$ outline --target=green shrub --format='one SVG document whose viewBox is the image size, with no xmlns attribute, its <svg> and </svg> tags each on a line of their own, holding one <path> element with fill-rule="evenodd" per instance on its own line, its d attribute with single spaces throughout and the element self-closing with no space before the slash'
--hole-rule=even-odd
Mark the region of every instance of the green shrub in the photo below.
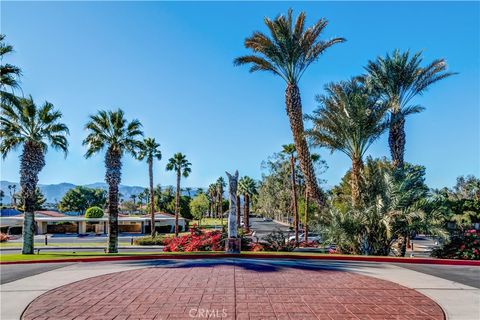
<svg viewBox="0 0 480 320">
<path fill-rule="evenodd" d="M 165 237 L 156 235 L 155 237 L 147 236 L 137 238 L 134 240 L 134 244 L 137 245 L 163 245 L 165 240 Z"/>
<path fill-rule="evenodd" d="M 95 206 L 87 209 L 85 214 L 85 218 L 102 218 L 104 214 L 104 211 L 100 208 Z"/>
</svg>

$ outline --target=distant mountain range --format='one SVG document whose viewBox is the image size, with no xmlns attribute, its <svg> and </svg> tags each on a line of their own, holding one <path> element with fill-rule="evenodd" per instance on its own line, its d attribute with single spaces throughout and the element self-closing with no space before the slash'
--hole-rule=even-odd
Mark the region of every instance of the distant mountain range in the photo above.
<svg viewBox="0 0 480 320">
<path fill-rule="evenodd" d="M 42 184 L 38 184 L 40 189 L 49 203 L 55 203 L 61 200 L 67 191 L 76 187 L 77 185 L 69 183 L 61 183 L 59 184 L 50 184 L 46 185 Z M 124 199 L 129 200 L 131 195 L 137 195 L 143 191 L 145 187 L 138 186 L 134 186 L 120 185 L 119 191 Z M 19 183 L 17 183 L 6 181 L 0 181 L 0 190 L 4 191 L 3 203 L 8 204 L 11 202 L 10 191 L 8 187 L 10 185 L 16 185 L 16 191 L 17 193 L 20 189 Z M 107 183 L 98 182 L 96 183 L 88 184 L 83 186 L 91 188 L 99 188 L 107 190 Z M 197 188 L 192 188 L 191 195 L 193 196 L 196 192 Z M 187 194 L 184 190 L 181 194 Z M 167 186 L 162 186 L 163 189 Z"/>
</svg>

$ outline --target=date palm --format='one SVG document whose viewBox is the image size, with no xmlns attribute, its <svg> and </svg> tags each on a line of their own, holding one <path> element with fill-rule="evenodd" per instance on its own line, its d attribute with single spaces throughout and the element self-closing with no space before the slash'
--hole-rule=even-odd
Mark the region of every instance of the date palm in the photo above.
<svg viewBox="0 0 480 320">
<path fill-rule="evenodd" d="M 178 236 L 179 231 L 178 218 L 179 220 L 180 198 L 180 184 L 181 176 L 188 177 L 191 172 L 191 164 L 186 158 L 186 156 L 181 153 L 176 153 L 173 157 L 169 159 L 166 168 L 167 171 L 175 171 L 177 175 L 176 192 L 175 215 L 175 236 Z"/>
<path fill-rule="evenodd" d="M 87 137 L 83 140 L 83 145 L 87 146 L 85 157 L 89 158 L 94 155 L 105 150 L 105 167 L 106 169 L 105 180 L 108 185 L 108 200 L 109 222 L 108 247 L 108 253 L 118 253 L 118 217 L 119 195 L 119 185 L 121 181 L 122 157 L 126 153 L 136 157 L 137 152 L 140 148 L 142 143 L 140 139 L 143 135 L 141 123 L 137 119 L 128 122 L 122 110 L 119 109 L 115 111 L 98 111 L 96 115 L 91 115 L 89 122 L 84 126 L 88 133 Z"/>
<path fill-rule="evenodd" d="M 69 131 L 66 125 L 60 122 L 62 114 L 59 110 L 55 110 L 51 103 L 45 102 L 40 108 L 35 104 L 32 97 L 27 98 L 20 98 L 7 102 L 2 100 L 0 122 L 0 152 L 4 159 L 12 151 L 19 147 L 23 148 L 20 158 L 20 177 L 21 195 L 24 201 L 23 247 L 22 254 L 34 254 L 34 238 L 35 230 L 34 215 L 36 200 L 36 192 L 38 181 L 38 175 L 45 165 L 45 155 L 49 146 L 56 150 L 62 151 L 67 155 L 68 142 L 66 137 Z"/>
<path fill-rule="evenodd" d="M 250 232 L 249 220 L 250 208 L 250 199 L 253 195 L 257 194 L 257 190 L 255 181 L 251 178 L 247 176 L 244 176 L 239 180 L 238 185 L 238 192 L 240 192 L 244 197 L 244 229 L 246 233 Z"/>
<path fill-rule="evenodd" d="M 285 94 L 286 108 L 301 169 L 305 177 L 306 184 L 310 193 L 321 207 L 323 203 L 323 196 L 316 179 L 304 133 L 304 129 L 301 99 L 298 84 L 306 69 L 314 62 L 332 45 L 346 41 L 342 38 L 335 38 L 328 40 L 321 40 L 320 35 L 327 25 L 327 20 L 321 19 L 309 28 L 305 28 L 305 22 L 306 16 L 304 12 L 300 13 L 294 23 L 291 8 L 286 15 L 281 15 L 272 20 L 265 17 L 264 22 L 270 32 L 270 37 L 260 32 L 254 32 L 252 36 L 247 38 L 244 43 L 245 47 L 252 50 L 254 54 L 240 57 L 234 60 L 234 65 L 251 65 L 250 72 L 261 71 L 267 71 L 282 78 L 287 84 Z"/>
<path fill-rule="evenodd" d="M 8 88 L 12 90 L 19 88 L 19 78 L 21 75 L 21 69 L 18 67 L 4 62 L 4 57 L 13 52 L 13 47 L 5 42 L 5 35 L 0 33 L 0 91 L 2 91 L 2 97 L 4 92 Z"/>
<path fill-rule="evenodd" d="M 153 170 L 153 162 L 156 158 L 156 160 L 160 161 L 162 156 L 160 149 L 159 151 L 160 144 L 157 143 L 154 138 L 145 138 L 140 148 L 137 159 L 141 161 L 146 159 L 148 165 L 149 179 L 150 208 L 151 222 L 150 221 L 151 229 L 151 236 L 154 237 L 155 233 L 155 218 L 154 193 Z"/>
<path fill-rule="evenodd" d="M 361 171 L 363 166 L 363 157 L 370 146 L 385 130 L 388 125 L 384 117 L 388 107 L 383 103 L 356 79 L 344 82 L 328 84 L 325 88 L 327 95 L 316 96 L 320 106 L 307 118 L 313 122 L 313 128 L 307 131 L 313 146 L 320 146 L 329 148 L 332 152 L 337 150 L 346 154 L 352 161 L 351 187 L 352 191 L 352 204 L 355 208 L 359 204 Z"/>
<path fill-rule="evenodd" d="M 423 107 L 411 104 L 411 100 L 417 95 L 421 95 L 434 83 L 455 74 L 451 72 L 446 72 L 447 66 L 445 59 L 437 59 L 424 67 L 420 66 L 422 62 L 421 51 L 410 56 L 409 50 L 402 53 L 397 49 L 391 55 L 387 54 L 386 57 L 379 57 L 374 61 L 369 61 L 366 67 L 367 74 L 365 78 L 366 83 L 380 95 L 384 101 L 389 106 L 390 116 L 389 144 L 393 166 L 397 168 L 403 168 L 404 163 L 405 139 L 405 132 L 404 128 L 406 116 L 423 111 Z"/>
<path fill-rule="evenodd" d="M 294 144 L 288 144 L 283 146 L 282 152 L 290 157 L 290 164 L 291 186 L 292 190 L 291 191 L 292 202 L 292 206 L 294 221 L 294 228 L 295 242 L 298 243 L 299 235 L 299 218 L 298 209 L 297 196 L 296 185 L 295 160 L 295 156 L 296 150 Z"/>
</svg>

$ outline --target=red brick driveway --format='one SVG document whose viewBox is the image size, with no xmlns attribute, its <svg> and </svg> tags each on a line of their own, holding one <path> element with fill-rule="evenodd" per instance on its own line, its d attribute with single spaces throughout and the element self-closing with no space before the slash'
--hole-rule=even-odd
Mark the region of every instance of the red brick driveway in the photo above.
<svg viewBox="0 0 480 320">
<path fill-rule="evenodd" d="M 211 318 L 232 319 L 329 319 L 445 319 L 442 310 L 435 302 L 414 290 L 403 287 L 394 283 L 353 273 L 333 270 L 310 270 L 295 268 L 282 268 L 274 270 L 258 270 L 254 268 L 245 268 L 240 265 L 217 265 L 213 266 L 179 267 L 173 268 L 155 267 L 104 275 L 76 282 L 50 291 L 33 301 L 24 313 L 23 319 L 53 319 L 57 320 L 80 319 L 199 319 Z"/>
</svg>

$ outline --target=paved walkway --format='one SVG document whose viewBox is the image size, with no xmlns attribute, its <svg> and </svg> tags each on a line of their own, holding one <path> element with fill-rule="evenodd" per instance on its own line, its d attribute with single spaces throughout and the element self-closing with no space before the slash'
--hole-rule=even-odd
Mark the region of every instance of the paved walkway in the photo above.
<svg viewBox="0 0 480 320">
<path fill-rule="evenodd" d="M 185 268 L 150 268 L 105 275 L 70 284 L 48 292 L 35 300 L 24 313 L 23 319 L 119 319 L 185 319 L 215 317 L 226 319 L 297 319 L 301 320 L 316 319 L 422 319 L 428 320 L 444 319 L 443 311 L 435 302 L 418 292 L 387 281 L 348 272 L 329 270 L 301 270 L 290 268 L 279 270 L 249 270 L 235 265 L 221 265 L 219 266 L 201 266 Z"/>
<path fill-rule="evenodd" d="M 290 261 L 220 259 L 216 260 L 187 261 L 167 260 L 108 263 L 78 263 L 1 285 L 1 320 L 18 319 L 27 306 L 32 302 L 24 314 L 24 319 L 134 319 L 200 319 L 204 318 L 245 319 L 445 319 L 439 304 L 447 315 L 447 319 L 479 319 L 480 290 L 447 280 L 387 264 L 322 261 Z"/>
</svg>

